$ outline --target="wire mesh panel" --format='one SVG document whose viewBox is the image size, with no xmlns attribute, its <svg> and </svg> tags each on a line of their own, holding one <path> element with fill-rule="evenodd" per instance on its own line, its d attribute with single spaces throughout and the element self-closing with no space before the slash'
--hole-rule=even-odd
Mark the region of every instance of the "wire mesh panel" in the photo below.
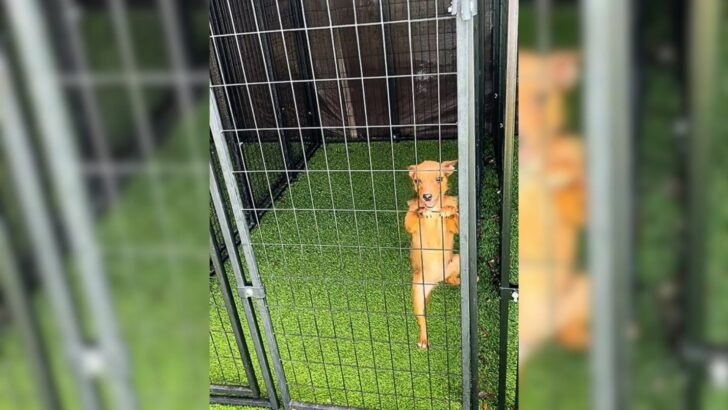
<svg viewBox="0 0 728 410">
<path fill-rule="evenodd" d="M 460 290 L 455 286 L 436 286 L 419 318 L 427 321 L 424 339 L 413 309 L 420 288 L 428 291 L 446 278 L 444 264 L 460 267 L 451 254 L 457 254 L 456 232 L 441 229 L 428 233 L 441 245 L 430 248 L 420 229 L 405 230 L 406 217 L 419 226 L 429 223 L 428 217 L 443 221 L 447 206 L 457 211 L 458 108 L 455 28 L 457 19 L 448 12 L 449 1 L 267 1 L 212 1 L 210 18 L 212 80 L 210 88 L 220 115 L 222 148 L 230 154 L 235 183 L 241 194 L 246 226 L 253 227 L 249 240 L 263 284 L 292 402 L 363 408 L 462 408 L 462 355 Z M 412 266 L 422 266 L 429 253 L 440 259 L 441 276 L 413 283 Z M 435 213 L 428 211 L 425 195 L 436 198 Z M 420 243 L 421 251 L 410 254 L 411 242 Z M 437 187 L 429 193 L 419 189 L 427 183 Z M 291 158 L 301 161 L 294 167 Z M 456 275 L 448 281 L 457 284 Z"/>
</svg>

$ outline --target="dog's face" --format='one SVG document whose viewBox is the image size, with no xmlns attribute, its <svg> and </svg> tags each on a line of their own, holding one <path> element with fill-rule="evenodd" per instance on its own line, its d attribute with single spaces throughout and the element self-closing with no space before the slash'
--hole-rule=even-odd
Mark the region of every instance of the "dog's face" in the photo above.
<svg viewBox="0 0 728 410">
<path fill-rule="evenodd" d="M 410 177 L 412 181 L 414 190 L 417 194 L 418 204 L 421 207 L 430 208 L 439 208 L 441 196 L 446 194 L 448 187 L 448 178 L 455 170 L 456 160 L 439 163 L 435 161 L 424 161 L 417 165 L 412 165 L 408 167 Z"/>
<path fill-rule="evenodd" d="M 534 51 L 519 51 L 518 72 L 518 106 L 519 140 L 526 144 L 538 144 L 544 139 L 561 131 L 565 125 L 566 119 L 566 107 L 568 94 L 575 86 L 579 77 L 579 57 L 577 53 L 572 51 L 558 51 L 547 54 L 539 54 Z"/>
</svg>

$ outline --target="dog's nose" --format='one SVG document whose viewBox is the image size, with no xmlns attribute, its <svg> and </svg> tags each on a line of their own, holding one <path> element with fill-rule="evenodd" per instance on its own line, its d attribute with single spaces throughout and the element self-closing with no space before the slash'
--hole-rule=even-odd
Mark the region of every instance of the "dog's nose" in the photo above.
<svg viewBox="0 0 728 410">
<path fill-rule="evenodd" d="M 430 201 L 432 198 L 432 194 L 423 194 L 423 199 L 426 201 Z"/>
</svg>

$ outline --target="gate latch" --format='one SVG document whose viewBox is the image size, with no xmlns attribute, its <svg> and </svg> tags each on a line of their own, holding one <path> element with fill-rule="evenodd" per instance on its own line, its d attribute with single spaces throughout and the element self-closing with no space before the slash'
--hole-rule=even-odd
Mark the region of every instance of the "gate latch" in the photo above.
<svg viewBox="0 0 728 410">
<path fill-rule="evenodd" d="M 239 293 L 241 297 L 253 299 L 261 299 L 265 298 L 265 292 L 263 287 L 247 286 L 243 286 L 238 288 Z"/>
</svg>

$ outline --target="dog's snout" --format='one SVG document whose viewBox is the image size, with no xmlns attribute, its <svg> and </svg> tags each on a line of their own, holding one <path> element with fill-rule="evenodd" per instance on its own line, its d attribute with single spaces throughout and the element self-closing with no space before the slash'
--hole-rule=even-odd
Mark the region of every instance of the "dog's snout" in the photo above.
<svg viewBox="0 0 728 410">
<path fill-rule="evenodd" d="M 423 194 L 423 196 L 422 196 L 425 201 L 430 201 L 432 198 L 432 194 Z"/>
</svg>

